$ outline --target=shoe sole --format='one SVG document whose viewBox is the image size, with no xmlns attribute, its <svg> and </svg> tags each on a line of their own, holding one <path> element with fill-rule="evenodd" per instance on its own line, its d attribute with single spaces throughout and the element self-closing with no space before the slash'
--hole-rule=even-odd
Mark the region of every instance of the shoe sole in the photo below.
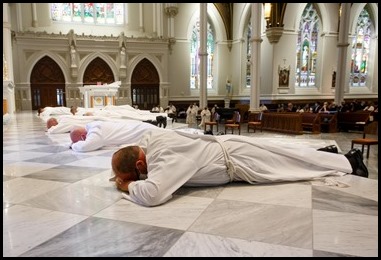
<svg viewBox="0 0 381 260">
<path fill-rule="evenodd" d="M 336 153 L 337 155 L 338 151 L 338 150 L 336 146 L 335 145 L 331 145 L 323 148 L 318 149 L 318 151 L 323 151 L 325 152 Z"/>
<path fill-rule="evenodd" d="M 369 174 L 369 173 L 366 166 L 363 161 L 362 154 L 360 150 L 357 150 L 353 155 L 353 157 L 356 161 L 358 166 L 355 170 L 353 174 L 359 176 L 368 178 Z"/>
</svg>

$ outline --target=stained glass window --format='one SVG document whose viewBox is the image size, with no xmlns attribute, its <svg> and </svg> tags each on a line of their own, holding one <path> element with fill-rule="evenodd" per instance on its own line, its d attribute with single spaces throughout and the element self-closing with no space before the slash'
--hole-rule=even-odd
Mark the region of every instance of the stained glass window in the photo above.
<svg viewBox="0 0 381 260">
<path fill-rule="evenodd" d="M 73 8 L 73 12 L 72 21 L 79 22 L 83 21 L 82 20 L 82 8 L 83 10 L 81 3 L 74 3 L 72 4 Z M 70 21 L 72 20 L 67 20 Z"/>
<path fill-rule="evenodd" d="M 351 86 L 365 86 L 367 77 L 368 69 L 368 64 L 371 33 L 371 22 L 369 14 L 364 8 L 360 14 L 358 18 L 356 29 L 356 34 L 352 42 L 351 66 L 350 83 Z"/>
<path fill-rule="evenodd" d="M 251 18 L 250 18 L 247 29 L 246 46 L 247 59 L 246 66 L 246 87 L 251 87 L 251 37 L 252 29 L 251 22 Z"/>
<path fill-rule="evenodd" d="M 96 4 L 96 17 L 97 21 L 99 24 L 103 24 L 106 23 L 106 5 L 108 4 L 104 3 L 100 3 Z"/>
<path fill-rule="evenodd" d="M 315 9 L 311 3 L 308 3 L 303 12 L 300 23 L 297 42 L 296 55 L 296 86 L 301 87 L 314 87 L 315 85 L 316 66 L 317 56 L 317 52 L 318 36 L 320 19 Z"/>
<path fill-rule="evenodd" d="M 53 21 L 74 22 L 88 23 L 97 24 L 124 24 L 124 3 L 51 3 L 51 16 Z"/>
<path fill-rule="evenodd" d="M 200 66 L 200 59 L 199 55 L 200 41 L 200 23 L 198 19 L 193 27 L 190 45 L 191 49 L 190 54 L 191 65 L 191 69 L 190 88 L 193 89 L 199 89 L 200 83 L 200 72 L 199 74 Z M 209 23 L 207 25 L 207 54 L 208 52 L 207 61 L 207 89 L 211 89 L 213 86 L 213 69 L 214 47 L 215 41 L 213 31 Z"/>
</svg>

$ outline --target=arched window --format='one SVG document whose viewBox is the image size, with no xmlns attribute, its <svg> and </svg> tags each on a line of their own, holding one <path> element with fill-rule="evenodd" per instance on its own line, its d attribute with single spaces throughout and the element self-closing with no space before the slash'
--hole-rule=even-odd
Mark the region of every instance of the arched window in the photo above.
<svg viewBox="0 0 381 260">
<path fill-rule="evenodd" d="M 370 46 L 371 30 L 371 20 L 368 12 L 364 8 L 361 12 L 358 18 L 356 29 L 356 34 L 352 42 L 351 66 L 350 79 L 350 85 L 354 87 L 357 86 L 365 86 L 367 77 L 368 69 L 368 63 Z"/>
<path fill-rule="evenodd" d="M 51 3 L 51 16 L 53 21 L 86 23 L 101 24 L 107 25 L 110 24 L 124 24 L 124 3 Z"/>
<path fill-rule="evenodd" d="M 190 55 L 191 64 L 191 68 L 190 89 L 199 89 L 200 81 L 200 59 L 199 55 L 200 41 L 200 23 L 198 19 L 193 27 L 190 45 L 191 46 Z M 211 89 L 213 86 L 213 68 L 214 46 L 215 42 L 214 38 L 214 34 L 212 28 L 208 21 L 207 26 L 207 54 L 208 52 L 207 61 L 207 89 Z"/>
<path fill-rule="evenodd" d="M 296 86 L 301 87 L 311 87 L 315 86 L 316 63 L 317 57 L 317 44 L 320 20 L 318 15 L 315 9 L 311 3 L 308 3 L 303 12 L 301 19 L 299 28 L 297 44 L 296 53 Z"/>
<path fill-rule="evenodd" d="M 246 41 L 246 51 L 247 55 L 246 70 L 246 87 L 251 87 L 251 40 L 252 27 L 251 24 L 251 17 L 248 23 L 247 30 L 246 36 L 247 34 Z"/>
</svg>

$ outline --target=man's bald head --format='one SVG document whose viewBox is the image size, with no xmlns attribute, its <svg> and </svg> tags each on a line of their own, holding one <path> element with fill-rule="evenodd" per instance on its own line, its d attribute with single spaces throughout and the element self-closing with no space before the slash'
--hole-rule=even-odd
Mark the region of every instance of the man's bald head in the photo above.
<svg viewBox="0 0 381 260">
<path fill-rule="evenodd" d="M 77 127 L 73 129 L 72 129 L 70 133 L 70 137 L 72 141 L 72 143 L 75 143 L 81 140 L 86 140 L 87 131 L 86 130 L 84 127 Z"/>
<path fill-rule="evenodd" d="M 58 124 L 58 122 L 56 118 L 53 117 L 48 119 L 46 124 L 47 128 L 48 129 L 49 129 L 53 126 L 59 125 Z"/>
</svg>

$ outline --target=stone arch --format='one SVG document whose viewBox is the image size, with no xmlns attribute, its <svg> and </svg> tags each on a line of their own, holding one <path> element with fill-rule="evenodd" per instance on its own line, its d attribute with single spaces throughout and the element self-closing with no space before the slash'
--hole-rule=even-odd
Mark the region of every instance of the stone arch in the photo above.
<svg viewBox="0 0 381 260">
<path fill-rule="evenodd" d="M 109 84 L 115 81 L 115 79 L 113 71 L 103 59 L 99 57 L 95 57 L 91 62 L 89 62 L 84 71 L 82 80 L 83 84 L 90 85 L 96 85 L 100 81 L 102 85 L 106 83 Z"/>
<path fill-rule="evenodd" d="M 116 63 L 110 56 L 100 52 L 96 52 L 88 55 L 80 61 L 78 71 L 78 79 L 83 79 L 85 71 L 87 68 L 90 62 L 92 62 L 94 59 L 99 58 L 103 60 L 111 70 L 113 74 L 115 81 L 119 81 L 119 76 L 118 69 Z"/>
<path fill-rule="evenodd" d="M 31 71 L 30 78 L 30 86 L 31 94 L 32 110 L 35 110 L 39 108 L 48 106 L 52 107 L 59 106 L 66 106 L 65 85 L 65 79 L 64 74 L 62 70 L 59 66 L 53 59 L 48 56 L 45 56 L 38 60 L 37 60 Z"/>
<path fill-rule="evenodd" d="M 152 62 L 146 58 L 139 61 L 134 68 L 131 75 L 131 95 L 132 101 L 134 105 L 138 105 L 139 108 L 146 110 L 150 110 L 156 105 L 160 104 L 160 79 L 159 74 L 156 68 Z"/>
</svg>

